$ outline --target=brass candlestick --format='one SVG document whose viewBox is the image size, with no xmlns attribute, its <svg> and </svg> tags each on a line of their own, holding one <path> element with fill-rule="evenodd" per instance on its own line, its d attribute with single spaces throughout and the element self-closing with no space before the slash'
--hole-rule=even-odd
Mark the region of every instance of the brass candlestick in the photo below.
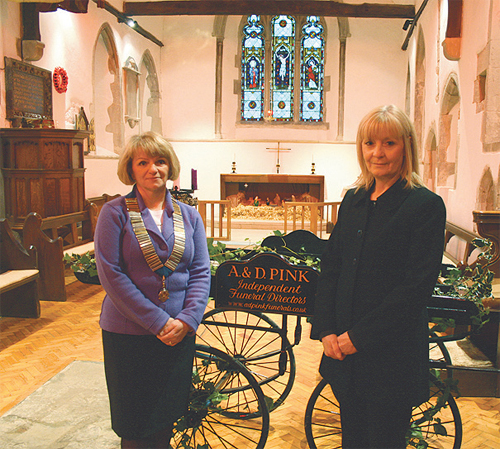
<svg viewBox="0 0 500 449">
<path fill-rule="evenodd" d="M 232 173 L 236 173 L 236 163 L 234 160 L 232 163 Z"/>
<path fill-rule="evenodd" d="M 316 163 L 312 162 L 311 169 L 311 174 L 315 174 L 315 164 Z"/>
</svg>

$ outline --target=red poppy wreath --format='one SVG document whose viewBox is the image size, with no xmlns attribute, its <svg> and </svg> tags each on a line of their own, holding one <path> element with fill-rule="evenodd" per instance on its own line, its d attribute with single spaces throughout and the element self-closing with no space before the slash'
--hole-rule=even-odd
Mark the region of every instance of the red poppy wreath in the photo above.
<svg viewBox="0 0 500 449">
<path fill-rule="evenodd" d="M 67 91 L 68 81 L 68 76 L 66 71 L 61 67 L 57 67 L 54 69 L 53 76 L 53 82 L 55 90 L 59 93 L 63 93 Z"/>
</svg>

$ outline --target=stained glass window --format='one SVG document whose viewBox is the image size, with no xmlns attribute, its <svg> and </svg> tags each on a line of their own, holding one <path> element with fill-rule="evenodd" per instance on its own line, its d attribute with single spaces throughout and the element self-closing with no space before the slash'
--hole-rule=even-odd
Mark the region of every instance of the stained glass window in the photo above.
<svg viewBox="0 0 500 449">
<path fill-rule="evenodd" d="M 248 23 L 243 30 L 244 35 L 242 49 L 242 68 L 241 72 L 242 80 L 242 120 L 263 120 L 264 90 L 264 61 L 265 51 L 263 33 L 263 27 L 259 24 L 260 16 L 256 15 L 252 15 L 248 17 Z"/>
<path fill-rule="evenodd" d="M 295 22 L 294 17 L 283 15 L 273 17 L 271 22 L 272 30 L 272 72 L 271 95 L 271 107 L 272 115 L 274 120 L 283 121 L 293 120 L 294 78 L 295 34 Z"/>
<path fill-rule="evenodd" d="M 270 36 L 266 45 L 264 37 L 264 28 L 258 15 L 247 16 L 247 23 L 243 28 L 241 71 L 242 121 L 264 121 L 264 110 L 272 121 L 291 122 L 295 121 L 308 122 L 323 122 L 324 82 L 324 62 L 325 44 L 323 34 L 324 29 L 318 16 L 303 17 L 297 25 L 294 17 L 287 15 L 278 15 L 271 18 L 269 22 L 264 21 L 270 28 L 267 35 Z M 269 65 L 265 66 L 265 48 L 270 52 Z M 302 26 L 301 33 L 296 34 L 296 26 Z M 295 60 L 296 53 L 298 59 L 300 53 L 300 60 L 296 65 Z M 297 85 L 293 82 L 297 79 Z"/>
<path fill-rule="evenodd" d="M 307 22 L 303 27 L 303 36 L 301 44 L 301 102 L 300 121 L 322 121 L 323 115 L 323 91 L 324 69 L 324 40 L 322 36 L 323 28 L 319 21 L 319 16 L 307 16 Z"/>
</svg>

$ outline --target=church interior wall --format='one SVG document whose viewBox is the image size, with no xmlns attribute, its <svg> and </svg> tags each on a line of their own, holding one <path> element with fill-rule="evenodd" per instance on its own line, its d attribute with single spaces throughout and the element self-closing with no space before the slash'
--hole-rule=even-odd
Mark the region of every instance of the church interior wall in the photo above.
<svg viewBox="0 0 500 449">
<path fill-rule="evenodd" d="M 372 109 L 383 104 L 395 104 L 404 110 L 406 78 L 408 59 L 408 53 L 401 49 L 406 33 L 402 28 L 402 22 L 389 19 L 349 19 L 351 37 L 347 39 L 346 82 L 346 101 L 345 105 L 346 119 L 344 135 L 347 140 L 355 140 L 358 125 L 363 116 Z"/>
<path fill-rule="evenodd" d="M 474 227 L 472 211 L 480 208 L 479 198 L 483 174 L 489 166 L 493 173 L 497 173 L 500 165 L 500 154 L 496 152 L 485 152 L 482 144 L 483 128 L 483 112 L 477 108 L 475 100 L 475 82 L 478 75 L 478 56 L 490 40 L 492 13 L 489 0 L 480 0 L 476 2 L 464 2 L 460 59 L 451 61 L 445 57 L 442 44 L 445 38 L 447 19 L 447 1 L 429 3 L 419 22 L 425 41 L 425 110 L 423 143 L 432 132 L 437 132 L 438 147 L 440 142 L 448 142 L 447 162 L 455 164 L 453 172 L 446 181 L 437 186 L 436 190 L 444 199 L 447 206 L 448 220 L 471 231 Z M 452 131 L 450 135 L 443 135 L 446 128 L 441 127 L 443 111 L 448 112 L 447 96 L 454 82 L 456 86 L 454 95 L 458 93 L 458 103 L 452 110 Z M 416 38 L 411 42 L 409 51 L 414 55 L 416 51 Z M 498 189 L 498 178 L 494 178 L 495 189 Z M 494 0 L 491 5 L 500 3 Z"/>
<path fill-rule="evenodd" d="M 451 140 L 456 147 L 456 170 L 454 183 L 436 188 L 447 204 L 449 220 L 467 229 L 472 229 L 472 210 L 476 208 L 483 175 L 488 168 L 493 175 L 498 209 L 500 154 L 494 151 L 484 152 L 482 142 L 483 112 L 477 112 L 474 90 L 478 67 L 478 56 L 491 39 L 491 26 L 498 26 L 498 17 L 491 17 L 490 1 L 464 2 L 461 57 L 457 62 L 444 58 L 442 43 L 446 32 L 447 0 L 429 2 L 419 21 L 407 51 L 400 49 L 408 31 L 402 29 L 403 21 L 391 19 L 349 19 L 349 35 L 346 46 L 345 108 L 343 140 L 338 142 L 339 27 L 336 18 L 326 18 L 326 62 L 325 125 L 313 127 L 267 123 L 256 125 L 241 124 L 239 120 L 240 97 L 238 91 L 241 16 L 229 16 L 225 26 L 223 43 L 221 132 L 218 136 L 215 129 L 216 73 L 217 43 L 213 33 L 214 16 L 190 16 L 157 18 L 139 17 L 136 21 L 165 44 L 161 48 L 132 30 L 91 1 L 88 14 L 74 14 L 62 11 L 40 14 L 40 25 L 44 54 L 34 65 L 51 70 L 58 66 L 65 67 L 69 76 L 68 92 L 60 94 L 53 91 L 54 117 L 59 127 L 71 127 L 74 111 L 82 105 L 89 117 L 111 113 L 94 103 L 93 66 L 99 33 L 104 24 L 108 24 L 116 51 L 121 108 L 125 106 L 125 81 L 122 67 L 131 56 L 143 71 L 142 58 L 148 51 L 158 74 L 159 118 L 163 135 L 172 141 L 181 161 L 180 188 L 190 188 L 191 167 L 198 172 L 198 190 L 195 195 L 201 199 L 219 199 L 219 173 L 229 173 L 234 159 L 238 173 L 275 173 L 277 153 L 273 148 L 291 148 L 280 152 L 280 173 L 309 174 L 312 161 L 316 163 L 316 174 L 325 175 L 326 200 L 339 201 L 343 189 L 356 179 L 358 172 L 354 142 L 357 125 L 366 112 L 381 104 L 394 103 L 403 109 L 409 100 L 412 119 L 415 113 L 415 67 L 417 31 L 421 31 L 425 45 L 425 84 L 423 117 L 422 154 L 425 150 L 425 142 L 432 136 L 438 148 L 443 139 L 441 121 L 446 84 L 452 75 L 456 81 L 459 98 L 455 135 Z M 151 129 L 152 121 L 146 114 L 145 100 L 150 94 L 143 77 L 141 81 L 140 108 L 143 119 L 132 128 L 122 117 L 120 122 L 122 141 L 107 140 L 98 153 L 86 157 L 86 197 L 127 192 L 130 188 L 122 185 L 116 177 L 117 157 L 127 139 L 133 134 Z M 7 0 L 0 0 L 1 22 L 0 55 L 19 59 L 20 22 L 19 3 Z M 0 120 L 3 126 L 10 126 L 5 117 L 5 85 L 1 83 Z M 490 0 L 497 8 L 500 0 Z M 406 88 L 408 76 L 411 93 Z M 422 2 L 416 1 L 416 11 Z"/>
</svg>

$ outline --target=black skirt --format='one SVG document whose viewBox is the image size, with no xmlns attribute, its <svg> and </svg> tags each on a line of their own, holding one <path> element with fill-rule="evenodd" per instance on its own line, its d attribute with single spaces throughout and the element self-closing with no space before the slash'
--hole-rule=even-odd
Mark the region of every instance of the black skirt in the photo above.
<svg viewBox="0 0 500 449">
<path fill-rule="evenodd" d="M 183 415 L 187 409 L 191 383 L 194 352 L 194 337 L 186 336 L 182 342 L 172 347 L 163 343 L 154 335 L 142 336 L 112 333 L 102 330 L 105 371 L 110 403 L 112 427 L 118 436 L 127 439 L 139 439 L 146 438 L 169 427 Z"/>
</svg>

